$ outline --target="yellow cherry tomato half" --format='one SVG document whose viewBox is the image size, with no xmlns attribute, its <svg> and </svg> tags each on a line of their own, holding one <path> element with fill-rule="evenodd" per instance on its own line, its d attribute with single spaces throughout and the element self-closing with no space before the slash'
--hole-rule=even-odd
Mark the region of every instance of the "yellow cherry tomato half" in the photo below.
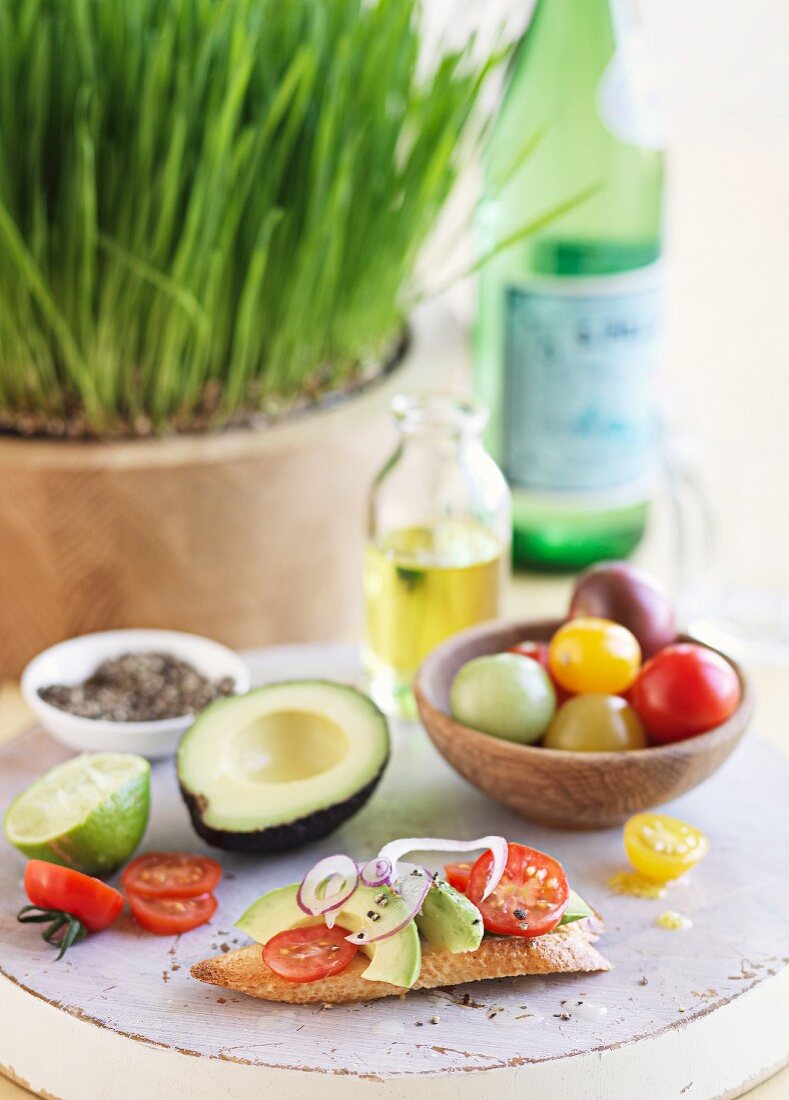
<svg viewBox="0 0 789 1100">
<path fill-rule="evenodd" d="M 687 872 L 701 860 L 708 850 L 709 845 L 705 835 L 694 827 L 669 816 L 645 812 L 631 817 L 624 825 L 624 843 L 628 857 L 635 870 L 645 877 L 658 882 L 664 882 L 678 878 Z"/>
<path fill-rule="evenodd" d="M 635 636 L 623 626 L 604 619 L 587 618 L 571 620 L 558 629 L 550 642 L 548 658 L 551 673 L 560 686 L 575 694 L 594 693 L 617 695 L 627 690 L 636 679 L 641 664 L 641 651 Z"/>
</svg>

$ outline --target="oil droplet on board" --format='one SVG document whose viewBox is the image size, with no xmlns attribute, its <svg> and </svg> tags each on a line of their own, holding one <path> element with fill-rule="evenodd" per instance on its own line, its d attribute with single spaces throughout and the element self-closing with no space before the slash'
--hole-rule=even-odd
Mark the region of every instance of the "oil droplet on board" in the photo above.
<svg viewBox="0 0 789 1100">
<path fill-rule="evenodd" d="M 377 1036 L 390 1038 L 399 1036 L 405 1033 L 405 1029 L 403 1025 L 397 1021 L 391 1020 L 384 1020 L 376 1023 L 371 1027 L 371 1032 Z"/>
<path fill-rule="evenodd" d="M 650 899 L 662 899 L 666 894 L 666 888 L 665 884 L 651 880 L 633 871 L 623 871 L 615 874 L 609 879 L 607 884 L 610 889 L 617 894 Z"/>
<path fill-rule="evenodd" d="M 655 925 L 667 930 L 675 930 L 682 931 L 690 929 L 693 925 L 692 920 L 677 911 L 667 910 L 658 916 L 655 920 Z"/>
<path fill-rule="evenodd" d="M 595 1021 L 602 1020 L 607 1014 L 608 1010 L 606 1006 L 601 1004 L 587 1001 L 578 1001 L 574 1004 L 568 1004 L 567 1009 L 571 1015 L 580 1019 Z"/>
<path fill-rule="evenodd" d="M 292 1027 L 297 1023 L 304 1023 L 306 1018 L 306 1012 L 287 1007 L 281 1007 L 275 1012 L 263 1012 L 257 1019 L 257 1026 L 263 1030 L 278 1030 Z"/>
</svg>

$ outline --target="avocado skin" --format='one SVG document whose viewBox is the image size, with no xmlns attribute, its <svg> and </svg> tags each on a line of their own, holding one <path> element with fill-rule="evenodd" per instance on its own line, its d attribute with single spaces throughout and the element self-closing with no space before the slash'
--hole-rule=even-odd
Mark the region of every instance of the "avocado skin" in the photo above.
<svg viewBox="0 0 789 1100">
<path fill-rule="evenodd" d="M 349 798 L 290 822 L 251 831 L 238 832 L 216 829 L 205 824 L 202 814 L 201 796 L 193 793 L 181 785 L 181 793 L 189 811 L 195 831 L 212 847 L 247 854 L 272 854 L 297 848 L 323 837 L 337 828 L 357 812 L 370 798 L 381 778 L 388 762 L 388 757 L 379 771 L 371 781 Z"/>
</svg>

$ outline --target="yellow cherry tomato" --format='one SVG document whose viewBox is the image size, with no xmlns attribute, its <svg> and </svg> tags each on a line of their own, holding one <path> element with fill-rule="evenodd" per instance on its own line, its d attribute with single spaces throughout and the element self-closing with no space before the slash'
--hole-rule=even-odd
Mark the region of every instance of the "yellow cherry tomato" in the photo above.
<svg viewBox="0 0 789 1100">
<path fill-rule="evenodd" d="M 594 693 L 617 695 L 627 690 L 635 681 L 640 667 L 641 651 L 635 636 L 623 626 L 604 619 L 587 618 L 570 620 L 555 633 L 550 643 L 548 657 L 551 673 L 560 686 L 575 694 Z"/>
<path fill-rule="evenodd" d="M 709 847 L 706 836 L 692 826 L 669 816 L 645 812 L 631 817 L 624 825 L 624 842 L 629 860 L 637 872 L 653 881 L 664 882 L 678 878 L 687 872 L 703 858 Z"/>
<path fill-rule="evenodd" d="M 645 748 L 647 744 L 646 734 L 638 714 L 622 697 L 589 693 L 568 699 L 557 711 L 542 740 L 543 747 L 554 749 L 579 752 L 606 752 Z"/>
</svg>

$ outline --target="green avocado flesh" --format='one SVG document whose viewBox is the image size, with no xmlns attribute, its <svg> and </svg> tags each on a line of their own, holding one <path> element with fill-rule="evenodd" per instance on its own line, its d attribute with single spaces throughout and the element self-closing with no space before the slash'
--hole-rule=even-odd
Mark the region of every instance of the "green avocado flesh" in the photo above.
<svg viewBox="0 0 789 1100">
<path fill-rule="evenodd" d="M 579 895 L 570 889 L 568 903 L 559 925 L 565 925 L 593 915 L 591 909 Z"/>
<path fill-rule="evenodd" d="M 428 892 L 416 921 L 419 931 L 429 943 L 438 949 L 456 953 L 474 951 L 479 947 L 484 933 L 484 928 L 480 912 L 470 900 L 443 880 L 438 880 Z"/>
<path fill-rule="evenodd" d="M 216 701 L 203 711 L 181 741 L 176 759 L 179 783 L 196 831 L 211 845 L 230 850 L 260 853 L 286 850 L 326 835 L 357 811 L 371 795 L 380 778 L 390 753 L 387 721 L 370 699 L 351 687 L 323 681 L 294 681 L 266 686 L 248 693 Z"/>
<path fill-rule="evenodd" d="M 418 977 L 421 965 L 421 945 L 415 921 L 410 921 L 398 932 L 386 939 L 360 947 L 372 960 L 361 976 L 368 980 L 383 982 L 403 988 L 410 988 Z M 260 943 L 265 943 L 278 933 L 294 927 L 322 923 L 322 918 L 309 917 L 299 907 L 296 900 L 298 885 L 291 885 L 276 890 L 260 898 L 250 906 L 236 923 L 236 927 Z M 375 905 L 382 892 L 387 892 L 387 913 L 390 907 L 401 906 L 405 916 L 407 911 L 404 903 L 387 888 L 372 888 L 359 886 L 338 913 L 336 924 L 350 932 L 358 931 L 366 922 L 367 914 Z"/>
</svg>

